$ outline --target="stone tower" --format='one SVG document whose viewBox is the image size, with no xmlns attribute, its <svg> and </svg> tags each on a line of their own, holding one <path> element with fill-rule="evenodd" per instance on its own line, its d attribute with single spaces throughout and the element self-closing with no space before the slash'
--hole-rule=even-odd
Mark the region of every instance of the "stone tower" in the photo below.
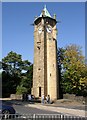
<svg viewBox="0 0 87 120">
<path fill-rule="evenodd" d="M 43 93 L 45 96 L 50 95 L 50 97 L 52 100 L 56 100 L 59 96 L 58 83 L 58 76 L 57 59 L 57 43 L 56 36 L 57 32 L 56 23 L 57 23 L 56 19 L 56 15 L 52 18 L 45 6 L 40 16 L 35 18 L 34 23 L 34 57 L 33 74 L 33 83 L 32 94 L 36 96 L 34 97 L 41 97 Z"/>
</svg>

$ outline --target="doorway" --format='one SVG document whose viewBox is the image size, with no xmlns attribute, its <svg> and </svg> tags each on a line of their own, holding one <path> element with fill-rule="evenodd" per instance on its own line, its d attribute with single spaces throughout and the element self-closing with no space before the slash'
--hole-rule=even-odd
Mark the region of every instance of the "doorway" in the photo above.
<svg viewBox="0 0 87 120">
<path fill-rule="evenodd" d="M 39 87 L 39 97 L 41 97 L 41 87 Z"/>
</svg>

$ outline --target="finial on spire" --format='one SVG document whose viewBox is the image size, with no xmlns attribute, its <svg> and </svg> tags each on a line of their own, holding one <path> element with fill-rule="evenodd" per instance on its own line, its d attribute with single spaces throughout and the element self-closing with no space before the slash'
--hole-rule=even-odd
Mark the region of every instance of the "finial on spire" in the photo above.
<svg viewBox="0 0 87 120">
<path fill-rule="evenodd" d="M 44 8 L 46 8 L 46 4 L 45 3 Z"/>
<path fill-rule="evenodd" d="M 41 18 L 42 16 L 42 15 L 47 17 L 51 17 L 51 16 L 47 9 L 46 10 L 46 5 L 44 5 L 44 7 L 43 11 L 40 15 Z M 44 13 L 44 14 L 43 15 L 43 13 Z"/>
</svg>

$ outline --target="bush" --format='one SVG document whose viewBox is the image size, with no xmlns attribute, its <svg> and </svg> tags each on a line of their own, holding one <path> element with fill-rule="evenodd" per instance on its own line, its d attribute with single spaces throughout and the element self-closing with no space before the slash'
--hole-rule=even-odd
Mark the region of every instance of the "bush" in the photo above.
<svg viewBox="0 0 87 120">
<path fill-rule="evenodd" d="M 20 94 L 27 93 L 27 88 L 26 88 L 22 86 L 18 86 L 16 90 L 16 94 Z"/>
</svg>

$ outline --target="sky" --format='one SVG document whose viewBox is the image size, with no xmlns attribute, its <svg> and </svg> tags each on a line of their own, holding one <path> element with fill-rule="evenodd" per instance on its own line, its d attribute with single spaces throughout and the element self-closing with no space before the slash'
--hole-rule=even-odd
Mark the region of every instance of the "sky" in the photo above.
<svg viewBox="0 0 87 120">
<path fill-rule="evenodd" d="M 57 47 L 64 47 L 71 44 L 75 44 L 80 46 L 82 47 L 83 55 L 85 55 L 85 3 L 83 2 L 46 2 L 24 2 L 3 2 L 2 5 L 2 58 L 6 56 L 10 51 L 16 52 L 17 54 L 21 54 L 23 60 L 28 60 L 33 63 L 34 51 L 34 36 L 33 31 L 34 33 L 34 27 L 31 25 L 34 21 L 35 16 L 39 16 L 41 13 L 41 12 L 45 4 L 47 7 L 47 9 L 52 17 L 53 17 L 54 12 L 55 13 L 57 17 L 57 20 L 61 21 L 61 23 L 58 23 L 57 26 L 58 31 L 57 40 Z"/>
</svg>

